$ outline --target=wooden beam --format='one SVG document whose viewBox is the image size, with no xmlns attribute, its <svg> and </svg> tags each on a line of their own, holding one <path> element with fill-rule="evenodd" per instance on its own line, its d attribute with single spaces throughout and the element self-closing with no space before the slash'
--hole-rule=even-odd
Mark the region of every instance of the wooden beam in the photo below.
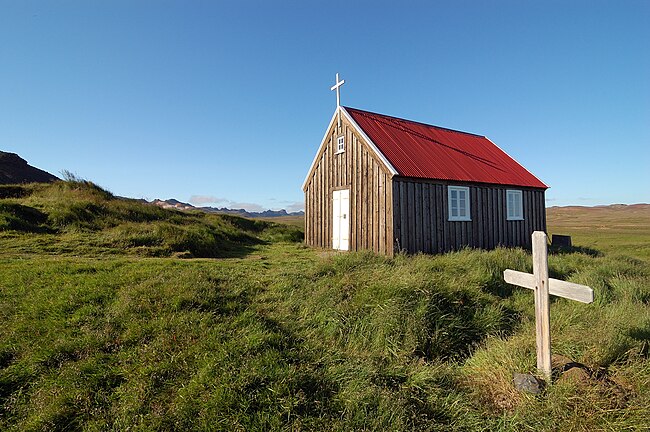
<svg viewBox="0 0 650 432">
<path fill-rule="evenodd" d="M 587 286 L 551 278 L 549 278 L 549 294 L 584 303 L 593 303 L 593 290 Z M 535 290 L 535 278 L 533 274 L 526 273 L 508 269 L 504 271 L 504 280 L 508 283 Z"/>
<path fill-rule="evenodd" d="M 550 327 L 549 293 L 589 304 L 593 301 L 593 290 L 589 287 L 548 278 L 547 238 L 546 233 L 541 231 L 534 231 L 532 237 L 533 275 L 511 270 L 504 270 L 504 280 L 509 283 L 534 290 L 535 300 L 536 332 L 537 358 L 537 368 L 548 381 L 551 377 L 551 350 Z"/>
<path fill-rule="evenodd" d="M 537 231 L 532 234 L 533 266 L 533 272 L 535 280 L 535 301 L 537 344 L 537 367 L 549 380 L 551 376 L 551 351 L 550 328 L 549 287 L 547 252 L 547 235 L 543 232 Z"/>
</svg>

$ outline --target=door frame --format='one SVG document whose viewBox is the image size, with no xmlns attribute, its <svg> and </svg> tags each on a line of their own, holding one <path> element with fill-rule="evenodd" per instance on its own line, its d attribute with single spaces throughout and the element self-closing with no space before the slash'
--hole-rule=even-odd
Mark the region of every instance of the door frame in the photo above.
<svg viewBox="0 0 650 432">
<path fill-rule="evenodd" d="M 348 251 L 350 248 L 350 231 L 351 227 L 350 218 L 350 188 L 340 188 L 332 191 L 332 248 L 336 250 Z M 345 248 L 341 248 L 341 214 L 343 214 L 346 221 L 346 229 L 347 227 L 346 240 L 347 243 Z M 342 192 L 347 192 L 347 207 L 345 212 L 341 213 L 341 204 L 340 206 Z M 338 207 L 339 212 L 337 221 L 337 216 L 336 212 L 337 208 L 335 195 L 338 195 L 339 206 Z M 338 240 L 336 236 L 338 233 Z"/>
</svg>

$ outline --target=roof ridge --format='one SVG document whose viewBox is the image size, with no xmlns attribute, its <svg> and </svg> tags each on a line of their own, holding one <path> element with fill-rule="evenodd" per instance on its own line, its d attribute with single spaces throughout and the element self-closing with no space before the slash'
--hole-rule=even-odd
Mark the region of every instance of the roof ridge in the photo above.
<svg viewBox="0 0 650 432">
<path fill-rule="evenodd" d="M 373 112 L 356 108 L 344 106 L 343 108 L 353 110 L 358 112 L 362 114 L 367 114 L 385 117 L 391 119 L 397 120 L 405 122 L 412 123 L 434 128 L 463 134 L 485 138 L 488 138 L 484 135 L 478 134 L 445 127 L 430 124 L 422 122 L 398 117 L 380 113 Z"/>
</svg>

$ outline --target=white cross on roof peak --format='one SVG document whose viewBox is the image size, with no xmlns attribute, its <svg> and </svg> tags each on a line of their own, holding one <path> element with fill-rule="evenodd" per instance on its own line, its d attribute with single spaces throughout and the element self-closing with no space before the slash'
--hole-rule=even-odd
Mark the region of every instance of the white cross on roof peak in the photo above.
<svg viewBox="0 0 650 432">
<path fill-rule="evenodd" d="M 336 90 L 337 100 L 337 108 L 340 107 L 340 88 L 345 82 L 345 80 L 339 80 L 339 75 L 340 74 L 336 73 L 336 81 L 335 85 L 331 87 L 332 91 Z"/>
<path fill-rule="evenodd" d="M 345 82 L 345 80 L 339 80 L 339 75 L 340 74 L 336 73 L 336 81 L 335 85 L 331 87 L 332 91 L 336 90 L 337 102 L 338 119 L 338 123 L 339 129 L 341 125 L 340 110 L 340 88 Z"/>
</svg>

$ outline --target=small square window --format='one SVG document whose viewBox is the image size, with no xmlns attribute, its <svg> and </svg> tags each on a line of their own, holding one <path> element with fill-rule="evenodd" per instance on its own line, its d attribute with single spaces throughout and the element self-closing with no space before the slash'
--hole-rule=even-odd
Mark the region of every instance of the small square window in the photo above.
<svg viewBox="0 0 650 432">
<path fill-rule="evenodd" d="M 470 221 L 471 219 L 469 192 L 469 187 L 455 186 L 448 186 L 448 221 Z"/>
<path fill-rule="evenodd" d="M 339 136 L 337 139 L 337 149 L 336 153 L 341 153 L 345 151 L 345 141 L 344 136 Z"/>
<path fill-rule="evenodd" d="M 507 220 L 523 220 L 523 212 L 522 191 L 518 190 L 506 190 Z"/>
</svg>

